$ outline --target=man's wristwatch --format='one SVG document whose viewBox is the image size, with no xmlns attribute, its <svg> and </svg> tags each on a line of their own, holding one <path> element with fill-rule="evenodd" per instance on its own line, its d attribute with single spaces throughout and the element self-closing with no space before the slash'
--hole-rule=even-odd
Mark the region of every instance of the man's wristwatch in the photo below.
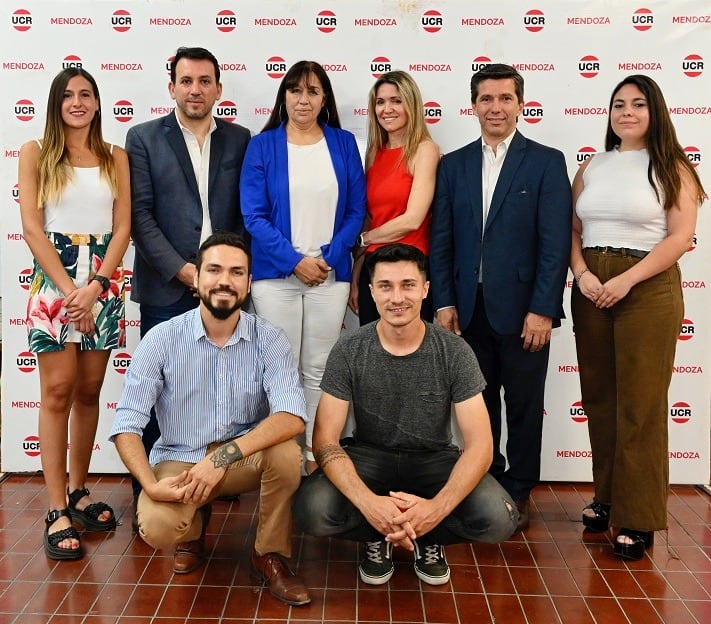
<svg viewBox="0 0 711 624">
<path fill-rule="evenodd" d="M 93 280 L 99 282 L 102 288 L 102 294 L 108 291 L 110 287 L 110 280 L 104 276 L 96 274 L 89 281 L 90 284 Z"/>
</svg>

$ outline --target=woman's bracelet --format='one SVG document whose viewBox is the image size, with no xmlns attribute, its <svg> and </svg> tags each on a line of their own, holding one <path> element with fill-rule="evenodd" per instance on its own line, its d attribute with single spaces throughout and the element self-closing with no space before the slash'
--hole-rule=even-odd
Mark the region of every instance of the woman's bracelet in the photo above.
<svg viewBox="0 0 711 624">
<path fill-rule="evenodd" d="M 586 268 L 581 271 L 580 273 L 575 276 L 574 277 L 576 284 L 579 285 L 580 280 L 584 273 L 589 272 L 589 268 L 586 267 Z"/>
</svg>

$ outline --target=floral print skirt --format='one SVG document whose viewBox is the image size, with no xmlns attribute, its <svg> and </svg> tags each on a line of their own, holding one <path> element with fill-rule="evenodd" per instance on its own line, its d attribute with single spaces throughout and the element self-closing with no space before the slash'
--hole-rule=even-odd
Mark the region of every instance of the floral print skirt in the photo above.
<svg viewBox="0 0 711 624">
<path fill-rule="evenodd" d="M 28 330 L 29 350 L 35 353 L 61 351 L 67 342 L 79 343 L 81 350 L 103 350 L 126 347 L 125 327 L 124 280 L 123 267 L 119 266 L 111 277 L 109 290 L 98 297 L 93 309 L 95 328 L 93 334 L 83 334 L 75 329 L 74 323 L 69 320 L 64 305 L 64 296 L 35 260 L 31 280 L 26 322 Z M 100 268 L 111 238 L 111 233 L 99 234 L 75 234 L 48 232 L 47 236 L 54 246 L 66 271 L 78 288 L 84 286 Z"/>
</svg>

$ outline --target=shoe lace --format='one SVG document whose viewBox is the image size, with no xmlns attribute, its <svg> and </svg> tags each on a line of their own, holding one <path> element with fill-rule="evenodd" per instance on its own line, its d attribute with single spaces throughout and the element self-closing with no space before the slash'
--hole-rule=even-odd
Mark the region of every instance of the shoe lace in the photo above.
<svg viewBox="0 0 711 624">
<path fill-rule="evenodd" d="M 374 541 L 372 542 L 366 542 L 366 557 L 372 562 L 378 564 L 383 564 L 383 541 Z"/>
<path fill-rule="evenodd" d="M 437 563 L 441 558 L 441 549 L 440 545 L 435 544 L 435 545 L 425 545 L 425 551 L 423 557 L 425 565 L 432 565 Z"/>
</svg>

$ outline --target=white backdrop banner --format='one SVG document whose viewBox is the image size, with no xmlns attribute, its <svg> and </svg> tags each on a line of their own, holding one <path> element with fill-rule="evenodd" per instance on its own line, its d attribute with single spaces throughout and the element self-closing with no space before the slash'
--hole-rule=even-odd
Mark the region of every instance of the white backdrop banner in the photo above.
<svg viewBox="0 0 711 624">
<path fill-rule="evenodd" d="M 223 93 L 215 114 L 259 132 L 271 111 L 279 80 L 291 64 L 304 58 L 319 61 L 330 75 L 343 124 L 365 148 L 368 90 L 377 76 L 393 68 L 412 73 L 422 91 L 431 132 L 445 154 L 480 136 L 469 102 L 470 74 L 488 62 L 515 64 L 526 80 L 525 105 L 518 128 L 527 136 L 564 151 L 571 179 L 581 162 L 603 148 L 608 102 L 613 86 L 627 74 L 650 74 L 662 86 L 682 145 L 709 189 L 711 180 L 704 157 L 711 152 L 711 69 L 704 66 L 711 61 L 711 2 L 694 0 L 644 0 L 614 3 L 604 0 L 539 0 L 528 2 L 401 1 L 227 0 L 115 0 L 4 1 L 0 9 L 1 73 L 5 87 L 0 95 L 0 187 L 5 197 L 0 234 L 3 317 L 2 470 L 31 472 L 40 468 L 37 420 L 39 385 L 36 357 L 28 352 L 24 322 L 31 256 L 23 240 L 18 208 L 17 159 L 21 143 L 42 136 L 49 83 L 61 68 L 79 64 L 96 77 L 101 93 L 105 139 L 123 145 L 127 128 L 173 110 L 167 87 L 170 59 L 179 45 L 210 48 L 221 63 Z M 686 308 L 669 397 L 671 481 L 677 483 L 708 483 L 709 475 L 710 358 L 709 275 L 711 234 L 706 206 L 701 212 L 694 245 L 681 260 Z M 586 418 L 581 403 L 572 325 L 568 320 L 554 333 L 546 395 L 542 479 L 584 481 L 592 479 Z M 127 306 L 128 349 L 112 353 L 101 399 L 101 417 L 91 468 L 95 472 L 125 471 L 107 437 L 124 377 L 139 336 L 139 312 L 133 304 Z M 125 264 L 130 270 L 133 250 L 129 249 Z M 127 271 L 127 292 L 132 274 Z"/>
</svg>

